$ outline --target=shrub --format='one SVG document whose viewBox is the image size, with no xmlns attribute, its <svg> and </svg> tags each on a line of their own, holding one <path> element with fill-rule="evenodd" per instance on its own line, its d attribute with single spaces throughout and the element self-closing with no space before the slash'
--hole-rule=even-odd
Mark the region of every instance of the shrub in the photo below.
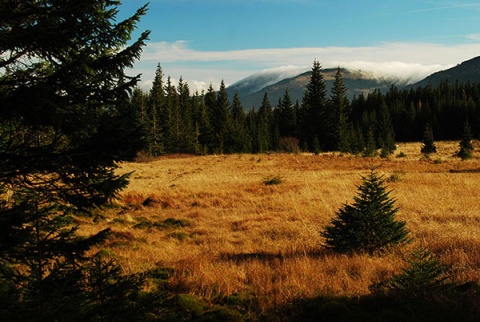
<svg viewBox="0 0 480 322">
<path fill-rule="evenodd" d="M 277 185 L 283 182 L 283 180 L 281 176 L 271 176 L 264 178 L 263 183 L 266 185 Z"/>
</svg>

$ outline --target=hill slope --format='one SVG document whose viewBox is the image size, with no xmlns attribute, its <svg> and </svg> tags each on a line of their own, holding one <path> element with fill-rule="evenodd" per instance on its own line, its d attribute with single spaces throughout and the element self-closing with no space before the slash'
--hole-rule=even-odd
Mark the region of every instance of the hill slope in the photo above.
<svg viewBox="0 0 480 322">
<path fill-rule="evenodd" d="M 480 56 L 469 60 L 465 61 L 458 65 L 449 69 L 442 71 L 437 72 L 416 83 L 411 86 L 414 88 L 419 87 L 423 87 L 429 84 L 435 86 L 439 85 L 442 81 L 447 80 L 454 83 L 457 79 L 460 82 L 466 82 L 468 81 L 478 83 L 480 82 Z"/>
</svg>

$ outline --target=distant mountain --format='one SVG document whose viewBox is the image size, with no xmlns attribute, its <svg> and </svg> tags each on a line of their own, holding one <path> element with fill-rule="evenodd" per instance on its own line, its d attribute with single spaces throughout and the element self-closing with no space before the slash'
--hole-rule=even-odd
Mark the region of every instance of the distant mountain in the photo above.
<svg viewBox="0 0 480 322">
<path fill-rule="evenodd" d="M 243 79 L 231 85 L 227 89 L 230 98 L 232 98 L 235 92 L 239 92 L 240 97 L 245 97 L 256 92 L 260 91 L 264 88 L 268 86 L 279 82 L 284 79 L 293 77 L 303 73 L 308 70 L 308 67 L 282 67 L 269 69 L 258 72 Z"/>
<path fill-rule="evenodd" d="M 311 71 L 306 71 L 293 77 L 288 77 L 281 79 L 283 75 L 273 71 L 269 73 L 263 72 L 252 75 L 228 87 L 227 90 L 231 99 L 236 91 L 238 92 L 243 106 L 247 111 L 253 107 L 258 108 L 261 104 L 265 93 L 267 93 L 270 102 L 274 107 L 283 96 L 286 88 L 288 88 L 289 94 L 293 102 L 302 101 L 306 86 L 310 80 L 311 75 Z M 355 96 L 361 93 L 366 94 L 376 89 L 386 92 L 392 85 L 402 88 L 407 84 L 399 79 L 388 78 L 379 78 L 368 72 L 342 69 L 342 73 L 345 84 L 348 89 L 347 96 L 351 99 Z M 322 70 L 326 85 L 328 97 L 332 87 L 337 68 L 332 68 Z"/>
<path fill-rule="evenodd" d="M 480 56 L 469 60 L 465 61 L 458 65 L 449 69 L 442 71 L 437 72 L 416 83 L 410 86 L 414 88 L 423 87 L 429 84 L 436 86 L 440 84 L 443 80 L 448 80 L 452 83 L 456 82 L 456 80 L 463 83 L 469 81 L 473 83 L 480 83 Z"/>
</svg>

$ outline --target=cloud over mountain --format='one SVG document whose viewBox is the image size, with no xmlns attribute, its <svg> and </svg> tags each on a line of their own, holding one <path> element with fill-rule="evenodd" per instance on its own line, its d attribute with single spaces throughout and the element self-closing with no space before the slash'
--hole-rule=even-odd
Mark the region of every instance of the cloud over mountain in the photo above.
<svg viewBox="0 0 480 322">
<path fill-rule="evenodd" d="M 165 74 L 177 79 L 181 76 L 191 85 L 192 90 L 201 90 L 206 88 L 193 88 L 192 84 L 196 84 L 200 87 L 208 86 L 211 82 L 216 88 L 223 78 L 226 84 L 231 84 L 261 70 L 266 70 L 280 66 L 288 66 L 292 69 L 296 66 L 311 66 L 314 59 L 318 60 L 324 68 L 335 67 L 339 66 L 371 72 L 380 77 L 397 77 L 407 80 L 412 83 L 436 71 L 446 69 L 461 61 L 466 60 L 477 55 L 480 51 L 480 44 L 474 43 L 454 45 L 443 45 L 431 43 L 412 43 L 408 42 L 382 43 L 372 46 L 346 47 L 263 48 L 239 50 L 213 51 L 205 51 L 193 49 L 188 41 L 177 41 L 172 43 L 162 42 L 150 43 L 145 49 L 140 62 L 136 63 L 135 68 L 143 71 L 142 81 L 146 84 L 153 79 L 157 62 L 161 63 Z"/>
</svg>

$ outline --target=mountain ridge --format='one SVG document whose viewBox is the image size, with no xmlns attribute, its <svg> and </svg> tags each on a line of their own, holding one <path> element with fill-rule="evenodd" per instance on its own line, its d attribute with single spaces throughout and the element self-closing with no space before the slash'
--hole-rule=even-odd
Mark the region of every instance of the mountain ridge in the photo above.
<svg viewBox="0 0 480 322">
<path fill-rule="evenodd" d="M 238 92 L 243 105 L 246 110 L 253 108 L 258 108 L 261 104 L 266 92 L 272 106 L 276 105 L 279 99 L 283 98 L 286 89 L 288 89 L 291 98 L 293 102 L 302 101 L 306 86 L 310 80 L 311 70 L 308 70 L 295 76 L 283 78 L 277 82 L 267 83 L 261 86 L 262 78 L 256 79 L 254 74 L 226 88 L 230 98 L 233 97 L 234 93 Z M 380 89 L 384 93 L 393 85 L 403 88 L 408 83 L 397 78 L 376 77 L 373 73 L 365 71 L 341 68 L 343 79 L 347 88 L 347 97 L 351 100 L 355 95 L 366 94 L 376 89 Z M 334 79 L 338 68 L 322 69 L 328 97 L 333 86 Z M 254 89 L 254 85 L 261 90 Z"/>
<path fill-rule="evenodd" d="M 270 102 L 272 106 L 276 105 L 279 99 L 283 98 L 284 93 L 287 88 L 292 101 L 294 102 L 302 100 L 306 86 L 310 80 L 311 70 L 300 71 L 304 67 L 298 67 L 299 74 L 295 75 L 295 68 L 287 68 L 283 67 L 275 69 L 262 71 L 251 75 L 227 87 L 228 97 L 233 97 L 234 93 L 238 92 L 243 105 L 246 110 L 253 108 L 258 108 L 261 104 L 265 93 L 267 93 Z M 432 73 L 423 79 L 410 85 L 408 80 L 397 77 L 387 77 L 375 76 L 374 73 L 357 69 L 347 68 L 341 68 L 344 82 L 347 88 L 347 96 L 350 100 L 355 96 L 361 94 L 365 95 L 374 90 L 377 89 L 384 93 L 394 84 L 398 89 L 423 87 L 429 84 L 437 87 L 443 80 L 480 83 L 480 55 L 460 63 L 453 67 L 440 71 Z M 322 69 L 327 89 L 327 96 L 329 96 L 337 68 Z"/>
<path fill-rule="evenodd" d="M 447 80 L 451 82 L 459 81 L 464 82 L 470 81 L 471 82 L 480 83 L 480 55 L 471 59 L 462 62 L 451 68 L 433 73 L 422 80 L 410 86 L 414 88 L 426 86 L 430 84 L 434 86 L 438 86 L 441 82 Z"/>
</svg>

